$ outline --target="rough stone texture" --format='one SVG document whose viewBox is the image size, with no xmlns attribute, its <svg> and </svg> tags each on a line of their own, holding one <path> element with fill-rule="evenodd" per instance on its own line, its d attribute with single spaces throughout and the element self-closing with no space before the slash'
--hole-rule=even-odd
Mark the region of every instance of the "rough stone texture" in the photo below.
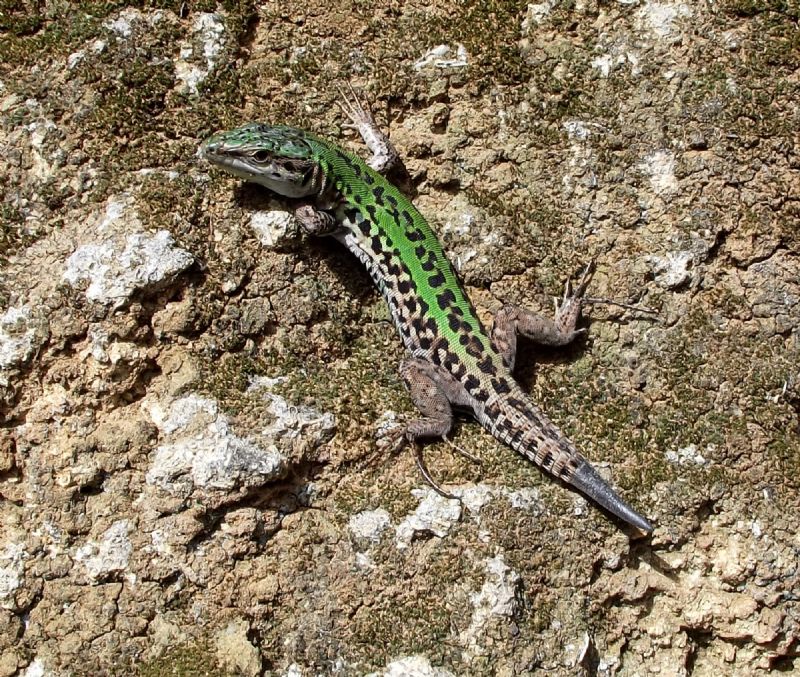
<svg viewBox="0 0 800 677">
<path fill-rule="evenodd" d="M 0 8 L 0 600 L 0 675 L 138 674 L 403 675 L 753 675 L 797 672 L 800 661 L 799 345 L 800 50 L 797 3 L 766 0 L 496 3 L 173 2 L 37 3 L 24 0 Z M 519 380 L 608 477 L 658 526 L 650 540 L 632 540 L 593 506 L 540 474 L 472 424 L 458 425 L 452 442 L 483 460 L 475 465 L 441 442 L 427 449 L 428 467 L 462 502 L 448 501 L 424 488 L 409 454 L 390 457 L 384 445 L 389 431 L 413 413 L 395 371 L 402 349 L 368 275 L 333 242 L 299 238 L 291 207 L 200 164 L 197 146 L 213 130 L 255 119 L 296 124 L 360 149 L 335 101 L 347 81 L 363 91 L 406 159 L 420 208 L 433 222 L 485 321 L 507 301 L 549 312 L 566 279 L 595 257 L 598 269 L 589 294 L 653 308 L 655 315 L 600 304 L 589 307 L 588 339 L 561 353 L 521 344 Z"/>
</svg>

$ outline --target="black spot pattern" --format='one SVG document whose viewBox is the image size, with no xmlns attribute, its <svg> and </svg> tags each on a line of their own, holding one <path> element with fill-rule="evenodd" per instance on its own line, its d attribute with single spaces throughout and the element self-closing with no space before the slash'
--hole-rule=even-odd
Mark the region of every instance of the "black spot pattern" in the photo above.
<svg viewBox="0 0 800 677">
<path fill-rule="evenodd" d="M 447 289 L 441 293 L 437 297 L 437 302 L 441 310 L 446 311 L 450 305 L 454 303 L 456 299 L 454 294 L 451 289 Z"/>
<path fill-rule="evenodd" d="M 526 412 L 529 408 L 527 403 L 515 397 L 509 397 L 507 401 L 509 406 L 517 410 L 517 411 Z"/>
<path fill-rule="evenodd" d="M 494 390 L 498 395 L 503 395 L 507 394 L 511 392 L 511 388 L 507 380 L 503 378 L 497 379 L 492 379 L 491 383 Z"/>
<path fill-rule="evenodd" d="M 448 323 L 450 328 L 452 332 L 457 332 L 460 327 L 460 321 L 457 317 L 453 315 L 448 315 Z"/>
<path fill-rule="evenodd" d="M 441 272 L 437 272 L 437 273 L 429 278 L 428 282 L 432 287 L 437 288 L 443 285 L 446 281 L 444 276 Z"/>
<path fill-rule="evenodd" d="M 483 346 L 480 340 L 475 335 L 470 335 L 468 338 L 468 342 L 466 345 L 466 350 L 469 355 L 477 359 L 481 358 L 483 355 Z"/>
<path fill-rule="evenodd" d="M 493 360 L 492 359 L 491 355 L 487 354 L 484 358 L 477 363 L 478 368 L 485 374 L 492 376 L 496 375 L 497 371 Z"/>
<path fill-rule="evenodd" d="M 522 427 L 518 427 L 511 433 L 508 444 L 515 448 L 520 442 L 523 436 L 525 431 Z"/>
<path fill-rule="evenodd" d="M 480 382 L 474 375 L 470 374 L 462 381 L 466 389 L 469 393 L 474 394 L 480 386 Z"/>
<path fill-rule="evenodd" d="M 370 236 L 371 229 L 371 225 L 369 221 L 365 219 L 359 214 L 358 214 L 355 219 L 358 227 L 362 234 L 366 237 Z"/>
<path fill-rule="evenodd" d="M 404 275 L 404 271 L 400 264 L 395 261 L 400 259 L 393 259 L 391 253 L 385 253 L 385 258 L 387 270 L 392 279 L 399 279 Z"/>
<path fill-rule="evenodd" d="M 480 387 L 476 391 L 472 393 L 474 398 L 480 402 L 484 403 L 489 400 L 489 395 L 485 388 Z"/>
</svg>

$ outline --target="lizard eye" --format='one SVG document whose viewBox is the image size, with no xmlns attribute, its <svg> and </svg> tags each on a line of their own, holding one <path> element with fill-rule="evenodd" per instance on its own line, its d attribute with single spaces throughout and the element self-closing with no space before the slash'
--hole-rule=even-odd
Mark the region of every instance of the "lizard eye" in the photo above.
<svg viewBox="0 0 800 677">
<path fill-rule="evenodd" d="M 255 161 L 261 163 L 267 162 L 270 158 L 270 152 L 264 149 L 262 149 L 253 153 L 252 156 Z"/>
</svg>

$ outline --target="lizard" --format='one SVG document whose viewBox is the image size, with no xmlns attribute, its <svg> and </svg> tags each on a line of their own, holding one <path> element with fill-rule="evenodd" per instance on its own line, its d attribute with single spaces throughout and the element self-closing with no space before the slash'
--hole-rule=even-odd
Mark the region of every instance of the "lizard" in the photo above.
<svg viewBox="0 0 800 677">
<path fill-rule="evenodd" d="M 590 263 L 573 292 L 568 281 L 553 320 L 516 305 L 505 305 L 495 316 L 491 333 L 482 323 L 432 227 L 406 196 L 383 175 L 400 161 L 397 151 L 366 108 L 357 99 L 341 106 L 374 156 L 367 161 L 312 133 L 290 126 L 254 122 L 212 135 L 200 146 L 200 155 L 211 164 L 239 178 L 258 184 L 285 198 L 296 201 L 295 214 L 303 231 L 310 236 L 332 236 L 359 258 L 387 302 L 394 324 L 410 356 L 401 363 L 399 372 L 421 416 L 406 423 L 401 432 L 402 440 L 418 446 L 423 439 L 447 438 L 453 423 L 453 409 L 466 410 L 491 434 L 544 471 L 573 488 L 622 521 L 649 535 L 654 528 L 649 521 L 625 502 L 513 378 L 518 333 L 543 345 L 565 346 L 586 331 L 577 327 L 591 271 Z M 449 496 L 432 481 L 419 454 L 418 463 L 426 479 L 443 495 Z"/>
</svg>

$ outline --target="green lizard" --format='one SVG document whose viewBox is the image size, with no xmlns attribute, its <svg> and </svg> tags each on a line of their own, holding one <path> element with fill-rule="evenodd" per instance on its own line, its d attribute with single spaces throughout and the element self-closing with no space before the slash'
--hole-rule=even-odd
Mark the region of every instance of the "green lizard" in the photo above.
<svg viewBox="0 0 800 677">
<path fill-rule="evenodd" d="M 261 185 L 282 196 L 299 200 L 295 213 L 304 231 L 312 235 L 330 235 L 345 245 L 363 263 L 387 301 L 397 329 L 411 357 L 401 363 L 400 373 L 421 416 L 404 426 L 403 437 L 414 444 L 424 438 L 445 438 L 452 426 L 452 407 L 468 410 L 493 435 L 537 465 L 637 529 L 650 534 L 652 524 L 624 502 L 513 379 L 517 333 L 549 346 L 566 345 L 585 330 L 576 328 L 590 272 L 588 268 L 573 294 L 567 289 L 553 321 L 516 306 L 505 306 L 496 316 L 491 334 L 483 326 L 432 228 L 407 197 L 381 174 L 400 159 L 387 137 L 379 131 L 370 114 L 356 102 L 345 109 L 374 155 L 368 163 L 330 142 L 297 128 L 254 123 L 213 135 L 201 145 L 201 155 L 211 163 L 236 176 Z M 418 461 L 426 478 L 433 484 L 419 456 Z"/>
</svg>

